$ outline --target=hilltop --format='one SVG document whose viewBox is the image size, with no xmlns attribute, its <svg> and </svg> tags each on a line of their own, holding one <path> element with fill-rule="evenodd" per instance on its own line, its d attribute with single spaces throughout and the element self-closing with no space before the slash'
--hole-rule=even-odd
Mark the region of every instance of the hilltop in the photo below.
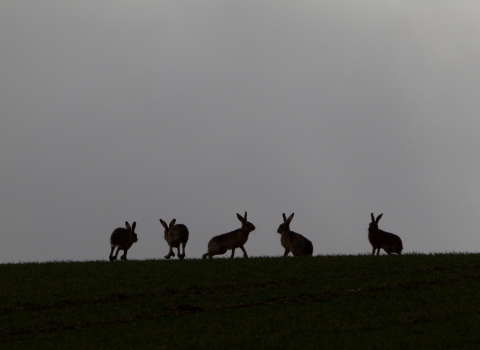
<svg viewBox="0 0 480 350">
<path fill-rule="evenodd" d="M 321 256 L 302 258 L 282 258 L 272 257 L 201 260 L 193 259 L 179 260 L 115 261 L 25 263 L 0 265 L 0 347 L 4 348 L 159 348 L 163 349 L 196 348 L 222 349 L 229 348 L 362 348 L 451 347 L 464 348 L 476 346 L 480 340 L 479 310 L 480 254 L 408 254 L 401 256 Z"/>
</svg>

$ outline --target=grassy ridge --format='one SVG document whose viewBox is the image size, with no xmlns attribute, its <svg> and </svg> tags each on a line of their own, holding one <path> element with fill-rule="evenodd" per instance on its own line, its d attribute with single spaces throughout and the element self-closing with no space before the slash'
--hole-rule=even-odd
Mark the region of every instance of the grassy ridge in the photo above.
<svg viewBox="0 0 480 350">
<path fill-rule="evenodd" d="M 13 264 L 0 265 L 0 348 L 118 348 L 138 347 L 171 349 L 201 347 L 222 348 L 377 348 L 434 347 L 438 348 L 475 347 L 480 340 L 480 254 L 437 254 L 430 255 L 380 256 L 319 256 L 312 258 L 267 258 L 166 261 L 158 260 L 118 262 L 77 262 Z"/>
</svg>

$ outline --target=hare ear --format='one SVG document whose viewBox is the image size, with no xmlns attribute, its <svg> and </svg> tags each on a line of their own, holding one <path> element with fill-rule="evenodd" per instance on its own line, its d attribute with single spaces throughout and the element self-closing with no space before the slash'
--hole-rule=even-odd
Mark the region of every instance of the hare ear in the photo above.
<svg viewBox="0 0 480 350">
<path fill-rule="evenodd" d="M 371 216 L 372 222 L 375 222 L 375 218 L 373 213 L 371 213 Z"/>
<path fill-rule="evenodd" d="M 169 227 L 170 229 L 175 225 L 176 219 L 174 219 L 170 222 Z"/>
<path fill-rule="evenodd" d="M 236 214 L 239 221 L 243 224 L 244 222 L 244 220 L 242 216 L 237 213 L 238 214 Z"/>
<path fill-rule="evenodd" d="M 133 230 L 132 229 L 129 223 L 126 221 L 125 224 L 126 229 L 129 231 Z"/>
<path fill-rule="evenodd" d="M 244 221 L 247 221 L 247 213 L 245 210 Z"/>
<path fill-rule="evenodd" d="M 133 233 L 136 227 L 136 222 L 134 222 L 132 224 L 132 228 L 131 230 Z"/>
<path fill-rule="evenodd" d="M 383 215 L 383 213 L 381 214 L 377 217 L 376 221 L 377 225 Z"/>
<path fill-rule="evenodd" d="M 164 221 L 161 219 L 159 219 L 159 220 L 161 224 L 165 229 L 166 230 L 168 230 L 168 226 L 165 221 Z"/>
<path fill-rule="evenodd" d="M 287 223 L 287 219 L 285 213 L 283 213 L 284 224 L 286 221 Z"/>
<path fill-rule="evenodd" d="M 292 220 L 294 216 L 294 213 L 293 213 L 288 217 L 287 222 L 289 225 Z"/>
</svg>

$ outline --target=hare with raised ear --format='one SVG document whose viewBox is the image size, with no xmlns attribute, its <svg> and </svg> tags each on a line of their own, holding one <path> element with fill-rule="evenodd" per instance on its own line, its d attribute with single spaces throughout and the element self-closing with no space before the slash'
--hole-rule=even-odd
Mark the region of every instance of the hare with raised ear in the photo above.
<svg viewBox="0 0 480 350">
<path fill-rule="evenodd" d="M 401 241 L 400 237 L 392 233 L 386 232 L 378 228 L 378 223 L 383 215 L 383 213 L 379 215 L 375 220 L 374 213 L 371 213 L 371 217 L 372 221 L 369 225 L 368 232 L 368 238 L 373 248 L 372 257 L 377 249 L 377 255 L 379 255 L 381 249 L 382 249 L 389 254 L 394 253 L 401 255 L 403 248 L 402 239 Z"/>
<path fill-rule="evenodd" d="M 176 219 L 172 220 L 168 226 L 166 222 L 159 218 L 161 224 L 164 228 L 164 237 L 169 245 L 170 249 L 168 254 L 163 258 L 168 259 L 172 256 L 174 257 L 175 253 L 173 252 L 173 248 L 177 248 L 177 254 L 179 259 L 183 259 L 185 256 L 185 247 L 187 243 L 189 237 L 189 233 L 188 229 L 185 225 L 181 224 L 175 224 Z M 183 248 L 183 254 L 180 253 L 180 244 Z"/>
<path fill-rule="evenodd" d="M 255 230 L 255 226 L 251 223 L 247 221 L 247 213 L 246 211 L 244 217 L 240 216 L 237 212 L 237 219 L 242 223 L 242 227 L 231 232 L 219 235 L 214 237 L 209 241 L 208 246 L 208 252 L 201 257 L 204 259 L 208 256 L 211 259 L 215 255 L 219 255 L 224 254 L 228 250 L 232 250 L 231 258 L 234 258 L 234 253 L 236 248 L 240 248 L 243 252 L 245 258 L 249 258 L 244 248 L 244 244 L 248 241 L 249 233 Z"/>
<path fill-rule="evenodd" d="M 116 260 L 120 249 L 125 253 L 121 256 L 121 260 L 127 260 L 127 254 L 128 250 L 134 243 L 138 241 L 137 235 L 135 232 L 136 222 L 133 222 L 132 226 L 127 222 L 125 222 L 125 228 L 118 228 L 113 231 L 110 238 L 111 252 L 109 257 L 110 261 Z M 116 254 L 114 256 L 113 253 L 115 248 L 117 248 Z"/>
<path fill-rule="evenodd" d="M 294 216 L 294 212 L 287 218 L 284 212 L 283 216 L 284 222 L 278 227 L 277 233 L 281 234 L 281 245 L 285 248 L 284 257 L 285 257 L 291 252 L 295 256 L 311 256 L 313 253 L 313 246 L 311 241 L 306 238 L 302 235 L 297 233 L 290 230 L 290 224 Z"/>
</svg>

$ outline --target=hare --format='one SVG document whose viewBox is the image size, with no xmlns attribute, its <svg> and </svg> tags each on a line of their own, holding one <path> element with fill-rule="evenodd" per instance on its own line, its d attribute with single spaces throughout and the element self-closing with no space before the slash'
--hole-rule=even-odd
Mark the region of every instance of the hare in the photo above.
<svg viewBox="0 0 480 350">
<path fill-rule="evenodd" d="M 110 261 L 116 261 L 119 250 L 123 250 L 124 254 L 121 256 L 121 260 L 127 260 L 127 251 L 134 243 L 138 241 L 137 235 L 135 232 L 136 222 L 133 222 L 132 226 L 127 222 L 125 222 L 125 228 L 118 228 L 113 231 L 110 238 L 111 252 L 109 257 Z M 115 256 L 113 256 L 113 252 L 116 246 L 117 250 Z"/>
<path fill-rule="evenodd" d="M 277 233 L 281 234 L 281 245 L 285 248 L 284 257 L 286 257 L 291 251 L 294 256 L 312 256 L 313 252 L 313 246 L 311 241 L 306 238 L 302 235 L 297 233 L 290 230 L 290 223 L 294 216 L 293 212 L 287 219 L 285 213 L 283 213 L 283 218 L 284 222 L 278 227 Z"/>
<path fill-rule="evenodd" d="M 240 216 L 237 212 L 237 217 L 240 221 L 242 223 L 242 227 L 231 232 L 219 235 L 214 237 L 209 241 L 208 246 L 208 252 L 201 257 L 204 259 L 208 256 L 211 259 L 215 255 L 224 254 L 227 250 L 231 249 L 232 251 L 231 258 L 234 258 L 234 253 L 236 248 L 240 248 L 243 252 L 245 258 L 249 258 L 244 248 L 244 245 L 248 239 L 249 235 L 251 231 L 255 230 L 255 226 L 251 223 L 247 221 L 247 213 L 246 211 L 244 217 Z"/>
<path fill-rule="evenodd" d="M 181 224 L 175 224 L 176 219 L 172 220 L 168 226 L 166 222 L 159 218 L 161 224 L 165 229 L 164 233 L 164 237 L 170 247 L 169 253 L 163 258 L 168 259 L 176 254 L 172 250 L 173 248 L 177 248 L 177 254 L 179 259 L 183 259 L 185 256 L 185 247 L 189 237 L 189 233 L 188 229 L 185 225 Z M 183 248 L 183 254 L 180 254 L 180 244 Z"/>
<path fill-rule="evenodd" d="M 389 254 L 394 253 L 401 255 L 403 248 L 402 240 L 397 235 L 378 229 L 378 223 L 383 215 L 383 213 L 378 216 L 375 221 L 374 213 L 371 213 L 371 217 L 372 221 L 369 225 L 368 232 L 368 238 L 373 248 L 372 257 L 375 253 L 376 249 L 379 256 L 380 249 L 382 249 Z"/>
</svg>

